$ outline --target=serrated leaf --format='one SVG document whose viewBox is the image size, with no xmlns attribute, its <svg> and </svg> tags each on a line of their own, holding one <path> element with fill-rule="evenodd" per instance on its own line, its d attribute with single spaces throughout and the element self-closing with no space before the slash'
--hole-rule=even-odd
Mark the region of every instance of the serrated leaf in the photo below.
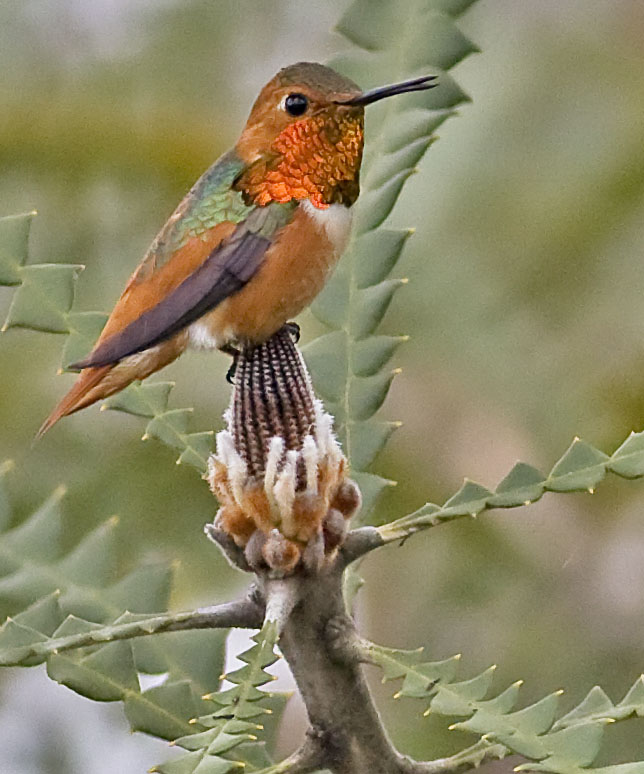
<svg viewBox="0 0 644 774">
<path fill-rule="evenodd" d="M 197 699 L 188 681 L 175 683 L 165 683 L 140 693 L 136 691 L 126 695 L 124 701 L 125 714 L 133 730 L 147 733 L 163 739 L 172 740 L 193 730 L 187 721 L 196 714 L 198 706 Z"/>
<path fill-rule="evenodd" d="M 32 665 L 42 662 L 42 658 L 31 659 L 32 648 L 28 647 L 40 642 L 46 641 L 47 637 L 30 626 L 23 624 L 11 619 L 7 619 L 0 629 L 0 663 L 5 666 L 18 665 L 24 663 Z"/>
<path fill-rule="evenodd" d="M 421 530 L 449 520 L 469 515 L 476 515 L 484 509 L 516 507 L 529 504 L 539 499 L 544 491 L 561 492 L 587 491 L 593 493 L 596 485 L 611 467 L 611 458 L 599 450 L 576 438 L 567 451 L 555 466 L 549 476 L 545 480 L 539 471 L 524 463 L 517 463 L 499 485 L 495 493 L 491 493 L 485 488 L 470 482 L 445 503 L 442 507 L 429 503 L 410 514 L 378 527 L 379 533 L 385 542 L 406 538 Z M 636 449 L 635 456 L 640 454 Z"/>
<path fill-rule="evenodd" d="M 575 439 L 564 455 L 554 466 L 545 483 L 546 489 L 558 492 L 592 490 L 602 480 L 605 475 L 607 463 L 609 459 L 607 455 L 583 441 Z"/>
<path fill-rule="evenodd" d="M 408 336 L 371 336 L 355 344 L 352 363 L 355 375 L 363 377 L 373 375 L 386 365 L 400 345 L 408 340 Z"/>
<path fill-rule="evenodd" d="M 316 298 L 311 305 L 311 310 L 318 319 L 331 328 L 339 328 L 345 325 L 347 317 L 349 304 L 349 292 L 348 279 L 344 267 L 340 264 L 327 282 L 324 289 Z"/>
<path fill-rule="evenodd" d="M 545 477 L 535 468 L 519 461 L 497 487 L 494 493 L 488 500 L 490 507 L 513 507 L 537 501 L 543 495 Z"/>
<path fill-rule="evenodd" d="M 108 399 L 105 404 L 109 409 L 149 418 L 166 411 L 170 392 L 174 386 L 174 382 L 152 382 L 143 384 L 139 382 L 133 382 L 127 389 Z"/>
<path fill-rule="evenodd" d="M 391 382 L 399 371 L 394 370 L 380 372 L 371 377 L 359 378 L 352 381 L 349 397 L 349 416 L 353 417 L 353 422 L 364 421 L 370 418 L 378 411 L 387 395 Z M 345 426 L 345 434 L 350 425 Z"/>
<path fill-rule="evenodd" d="M 559 767 L 566 761 L 578 767 L 590 766 L 597 756 L 600 750 L 604 729 L 603 724 L 593 723 L 587 723 L 573 726 L 548 735 L 546 744 L 551 763 L 556 762 Z"/>
<path fill-rule="evenodd" d="M 188 753 L 178 758 L 172 760 L 165 763 L 154 766 L 150 771 L 159 774 L 193 774 L 204 756 L 204 751 L 198 751 L 196 752 Z M 228 774 L 224 771 L 219 774 Z"/>
<path fill-rule="evenodd" d="M 345 382 L 347 367 L 347 349 L 346 332 L 338 330 L 318 337 L 302 349 L 302 353 L 308 367 L 313 375 L 315 389 L 323 399 L 332 402 L 338 402 L 342 397 L 339 391 Z"/>
<path fill-rule="evenodd" d="M 107 315 L 99 312 L 70 312 L 66 317 L 69 334 L 64 346 L 61 359 L 63 369 L 67 369 L 70 364 L 80 361 L 89 353 L 103 328 L 107 319 Z"/>
<path fill-rule="evenodd" d="M 55 592 L 35 602 L 22 612 L 15 616 L 14 621 L 20 625 L 29 627 L 48 637 L 53 635 L 61 624 L 65 617 L 61 609 L 59 602 L 59 593 Z M 1 639 L 0 637 L 0 648 L 2 648 Z"/>
<path fill-rule="evenodd" d="M 213 451 L 214 441 L 214 431 L 204 431 L 200 432 L 190 433 L 185 436 L 185 447 L 181 453 L 177 460 L 177 464 L 186 464 L 196 468 L 201 471 L 205 471 L 208 458 Z"/>
<path fill-rule="evenodd" d="M 4 533 L 0 541 L 0 573 L 12 571 L 19 567 L 26 557 L 38 563 L 51 561 L 56 559 L 60 556 L 62 549 L 62 526 L 60 505 L 66 491 L 64 487 L 59 487 L 52 494 L 30 517 L 12 529 Z"/>
<path fill-rule="evenodd" d="M 358 469 L 362 470 L 368 467 L 382 449 L 394 431 L 400 427 L 400 423 L 388 422 L 373 420 L 365 422 L 357 423 L 352 435 L 357 448 L 353 456 L 353 463 Z"/>
<path fill-rule="evenodd" d="M 360 520 L 365 521 L 367 516 L 370 514 L 379 498 L 384 491 L 396 485 L 395 481 L 373 474 L 351 469 L 351 477 L 357 484 L 360 489 L 362 497 L 362 503 Z"/>
<path fill-rule="evenodd" d="M 76 547 L 58 564 L 58 570 L 62 578 L 74 583 L 81 583 L 89 577 L 99 586 L 103 586 L 114 580 L 116 565 L 116 556 L 115 529 L 118 522 L 113 517 L 100 525 L 83 537 Z"/>
<path fill-rule="evenodd" d="M 413 234 L 413 230 L 395 230 L 382 228 L 375 232 L 368 232 L 356 238 L 353 243 L 352 247 L 355 263 L 355 280 L 357 289 L 362 289 L 376 284 L 384 280 L 394 268 L 399 259 L 407 239 Z"/>
<path fill-rule="evenodd" d="M 537 734 L 542 734 L 550 728 L 553 722 L 560 698 L 560 692 L 554 692 L 535 703 L 523 709 L 507 715 L 506 719 L 512 723 L 515 727 L 522 731 Z"/>
<path fill-rule="evenodd" d="M 353 335 L 358 341 L 373 333 L 384 316 L 396 291 L 405 284 L 407 280 L 397 279 L 389 279 L 364 289 L 355 291 L 355 302 L 352 306 L 351 314 Z"/>
<path fill-rule="evenodd" d="M 612 702 L 605 692 L 598 685 L 591 689 L 582 702 L 561 718 L 554 724 L 553 729 L 556 730 L 565 728 L 580 723 L 588 722 L 588 718 L 612 716 L 609 714 L 614 710 L 614 706 Z"/>
<path fill-rule="evenodd" d="M 628 478 L 636 478 L 644 475 L 644 432 L 632 433 L 613 454 L 610 459 L 609 466 L 612 471 L 621 476 Z"/>
<path fill-rule="evenodd" d="M 26 261 L 28 253 L 28 241 L 31 224 L 35 212 L 27 213 L 0 218 L 0 285 L 11 286 L 21 284 L 21 268 Z"/>
<path fill-rule="evenodd" d="M 618 703 L 617 708 L 627 708 L 635 713 L 639 716 L 644 716 L 644 675 L 641 675 L 631 688 L 629 690 L 625 697 Z"/>
<path fill-rule="evenodd" d="M 381 225 L 391 212 L 405 183 L 413 172 L 412 168 L 406 168 L 399 171 L 393 176 L 373 189 L 363 190 L 360 199 L 362 207 L 354 216 L 354 227 L 356 234 L 360 235 L 377 228 Z"/>
<path fill-rule="evenodd" d="M 67 333 L 69 329 L 67 323 L 66 314 L 70 309 L 73 302 L 75 281 L 83 267 L 79 265 L 51 264 L 41 264 L 23 267 L 20 272 L 21 283 L 14 293 L 5 324 L 5 328 L 24 327 L 51 333 Z"/>
<path fill-rule="evenodd" d="M 168 604 L 172 582 L 173 572 L 172 567 L 163 561 L 141 566 L 113 584 L 106 593 L 106 598 L 114 609 L 129 609 L 132 613 L 156 612 L 165 610 Z"/>
<path fill-rule="evenodd" d="M 269 622 L 253 638 L 254 644 L 238 657 L 246 665 L 225 676 L 227 680 L 234 683 L 233 688 L 217 692 L 207 697 L 220 707 L 213 714 L 197 718 L 197 724 L 207 730 L 177 738 L 175 744 L 202 755 L 196 771 L 217 771 L 223 766 L 236 765 L 229 760 L 244 744 L 256 741 L 257 723 L 250 723 L 252 719 L 269 711 L 266 705 L 271 696 L 256 687 L 271 681 L 272 677 L 265 672 L 265 668 L 276 661 L 274 646 L 277 639 L 277 630 L 275 624 Z"/>
<path fill-rule="evenodd" d="M 485 508 L 488 500 L 492 493 L 488 489 L 477 483 L 466 479 L 461 489 L 446 501 L 441 510 L 452 515 L 476 515 Z"/>
<path fill-rule="evenodd" d="M 130 644 L 126 642 L 114 642 L 103 647 L 88 656 L 79 659 L 69 655 L 53 655 L 48 658 L 47 671 L 50 678 L 70 688 L 85 697 L 98 701 L 117 701 L 123 698 L 124 693 L 128 691 L 138 691 L 138 680 L 132 657 Z"/>
</svg>

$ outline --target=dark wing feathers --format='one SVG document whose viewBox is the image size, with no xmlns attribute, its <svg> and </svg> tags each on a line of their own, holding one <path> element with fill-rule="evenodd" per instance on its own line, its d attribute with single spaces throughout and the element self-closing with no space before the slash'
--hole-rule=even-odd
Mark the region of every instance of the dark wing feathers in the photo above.
<svg viewBox="0 0 644 774">
<path fill-rule="evenodd" d="M 239 225 L 230 237 L 221 242 L 210 254 L 201 265 L 174 290 L 154 306 L 117 333 L 107 338 L 85 359 L 70 366 L 79 369 L 113 364 L 128 356 L 149 348 L 167 339 L 202 316 L 245 285 L 258 270 L 273 239 L 252 229 L 257 218 L 251 217 Z"/>
</svg>

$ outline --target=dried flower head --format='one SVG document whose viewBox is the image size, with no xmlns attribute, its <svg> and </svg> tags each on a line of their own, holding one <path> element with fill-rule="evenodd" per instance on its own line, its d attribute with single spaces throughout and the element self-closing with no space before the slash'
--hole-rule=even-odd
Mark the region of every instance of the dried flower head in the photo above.
<svg viewBox="0 0 644 774">
<path fill-rule="evenodd" d="M 360 506 L 360 491 L 347 476 L 347 463 L 333 431 L 333 420 L 315 396 L 305 364 L 293 341 L 289 328 L 285 326 L 268 341 L 256 347 L 242 350 L 237 357 L 233 392 L 230 405 L 225 415 L 228 427 L 217 435 L 217 451 L 209 460 L 208 480 L 221 505 L 214 525 L 230 535 L 245 551 L 247 562 L 254 568 L 267 567 L 281 573 L 289 573 L 302 564 L 311 569 L 318 569 L 343 541 L 349 519 Z"/>
</svg>

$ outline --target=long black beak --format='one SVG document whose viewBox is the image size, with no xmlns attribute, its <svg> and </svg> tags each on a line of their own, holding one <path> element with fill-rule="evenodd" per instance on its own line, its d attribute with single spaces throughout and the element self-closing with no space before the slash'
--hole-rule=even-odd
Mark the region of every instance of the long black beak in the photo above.
<svg viewBox="0 0 644 774">
<path fill-rule="evenodd" d="M 347 100 L 337 100 L 338 104 L 358 106 L 364 106 L 385 98 L 396 95 L 411 92 L 426 90 L 437 86 L 436 80 L 438 76 L 432 75 L 420 77 L 395 84 L 379 87 L 365 92 Z"/>
</svg>

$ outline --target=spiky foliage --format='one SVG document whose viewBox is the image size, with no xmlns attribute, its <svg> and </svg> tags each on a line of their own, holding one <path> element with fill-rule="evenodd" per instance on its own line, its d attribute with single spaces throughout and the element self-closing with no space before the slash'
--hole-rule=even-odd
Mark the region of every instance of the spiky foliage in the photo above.
<svg viewBox="0 0 644 774">
<path fill-rule="evenodd" d="M 384 401 L 397 370 L 387 366 L 405 336 L 375 335 L 396 291 L 407 281 L 390 276 L 412 231 L 382 227 L 405 184 L 431 143 L 433 133 L 467 98 L 446 71 L 476 49 L 455 24 L 454 18 L 474 1 L 410 0 L 404 13 L 393 3 L 356 0 L 340 20 L 338 31 L 353 44 L 349 52 L 334 59 L 331 64 L 363 86 L 376 85 L 434 72 L 440 77 L 437 89 L 387 101 L 369 108 L 360 197 L 354 207 L 354 221 L 351 242 L 332 279 L 312 307 L 314 314 L 331 329 L 304 349 L 316 388 L 326 400 L 340 425 L 343 444 L 364 499 L 363 517 L 367 517 L 379 494 L 392 482 L 366 471 L 399 423 L 373 418 Z"/>
<path fill-rule="evenodd" d="M 277 627 L 268 622 L 253 638 L 255 645 L 237 657 L 245 663 L 243 667 L 223 676 L 233 687 L 206 695 L 204 699 L 214 703 L 218 709 L 193 720 L 205 731 L 178 738 L 175 743 L 189 752 L 184 756 L 152 769 L 162 774 L 228 774 L 243 767 L 252 770 L 270 765 L 262 745 L 257 745 L 258 733 L 264 730 L 263 723 L 256 722 L 273 713 L 271 705 L 280 699 L 259 688 L 274 679 L 266 670 L 278 659 L 273 650 L 277 640 Z"/>
<path fill-rule="evenodd" d="M 89 352 L 105 323 L 108 315 L 98 312 L 79 312 L 74 309 L 76 281 L 84 266 L 77 264 L 27 264 L 29 231 L 35 212 L 0 218 L 0 285 L 16 287 L 2 331 L 16 327 L 67 335 L 62 355 L 61 371 L 67 371 L 67 365 L 81 359 Z M 191 432 L 189 426 L 192 409 L 172 409 L 167 405 L 173 382 L 147 382 L 133 384 L 105 404 L 109 408 L 129 413 L 148 420 L 143 438 L 156 438 L 180 453 L 177 463 L 188 463 L 204 474 L 212 444 L 212 432 Z"/>
<path fill-rule="evenodd" d="M 623 478 L 634 479 L 644 476 L 644 432 L 632 433 L 610 456 L 576 437 L 567 450 L 546 477 L 529 464 L 518 462 L 493 491 L 467 478 L 461 488 L 441 506 L 429 502 L 412 514 L 382 526 L 378 530 L 388 542 L 446 521 L 467 516 L 475 517 L 485 510 L 526 506 L 539 500 L 545 492 L 561 493 L 586 492 L 593 494 L 597 485 L 601 482 L 609 471 Z"/>
<path fill-rule="evenodd" d="M 575 708 L 557 718 L 561 691 L 554 692 L 528 706 L 517 709 L 522 681 L 515 682 L 500 693 L 491 694 L 494 666 L 473 677 L 463 680 L 456 680 L 460 657 L 456 656 L 441 661 L 427 662 L 422 661 L 422 650 L 408 651 L 385 648 L 371 644 L 364 644 L 364 657 L 383 669 L 383 681 L 403 680 L 394 698 L 407 697 L 422 700 L 426 705 L 425 716 L 432 714 L 466 719 L 453 723 L 449 728 L 473 733 L 481 737 L 480 741 L 460 755 L 468 754 L 473 766 L 485 747 L 496 743 L 502 747 L 496 757 L 515 752 L 532 762 L 518 766 L 516 770 L 544 771 L 556 774 L 576 774 L 592 765 L 600 752 L 605 729 L 610 724 L 633 716 L 644 717 L 644 676 L 640 676 L 621 701 L 615 705 L 600 687 L 595 686 Z M 618 765 L 620 774 L 640 774 L 644 769 L 644 761 Z M 591 769 L 597 774 L 618 774 L 616 765 Z"/>
<path fill-rule="evenodd" d="M 5 479 L 10 466 L 4 465 L 0 479 L 0 610 L 7 619 L 0 629 L 0 663 L 30 666 L 45 662 L 50 678 L 89 698 L 101 701 L 122 701 L 131 728 L 168 740 L 195 732 L 201 727 L 188 721 L 204 712 L 207 706 L 200 696 L 217 688 L 223 661 L 223 633 L 215 631 L 178 632 L 132 641 L 112 641 L 114 629 L 131 627 L 143 632 L 159 618 L 148 614 L 166 609 L 171 585 L 171 568 L 165 563 L 146 564 L 122 576 L 116 571 L 116 519 L 111 519 L 88 535 L 67 554 L 61 546 L 65 520 L 61 509 L 62 490 L 58 490 L 33 514 L 15 526 Z M 162 684 L 142 691 L 138 674 L 168 674 Z M 65 649 L 69 638 L 86 646 L 75 650 Z"/>
</svg>

